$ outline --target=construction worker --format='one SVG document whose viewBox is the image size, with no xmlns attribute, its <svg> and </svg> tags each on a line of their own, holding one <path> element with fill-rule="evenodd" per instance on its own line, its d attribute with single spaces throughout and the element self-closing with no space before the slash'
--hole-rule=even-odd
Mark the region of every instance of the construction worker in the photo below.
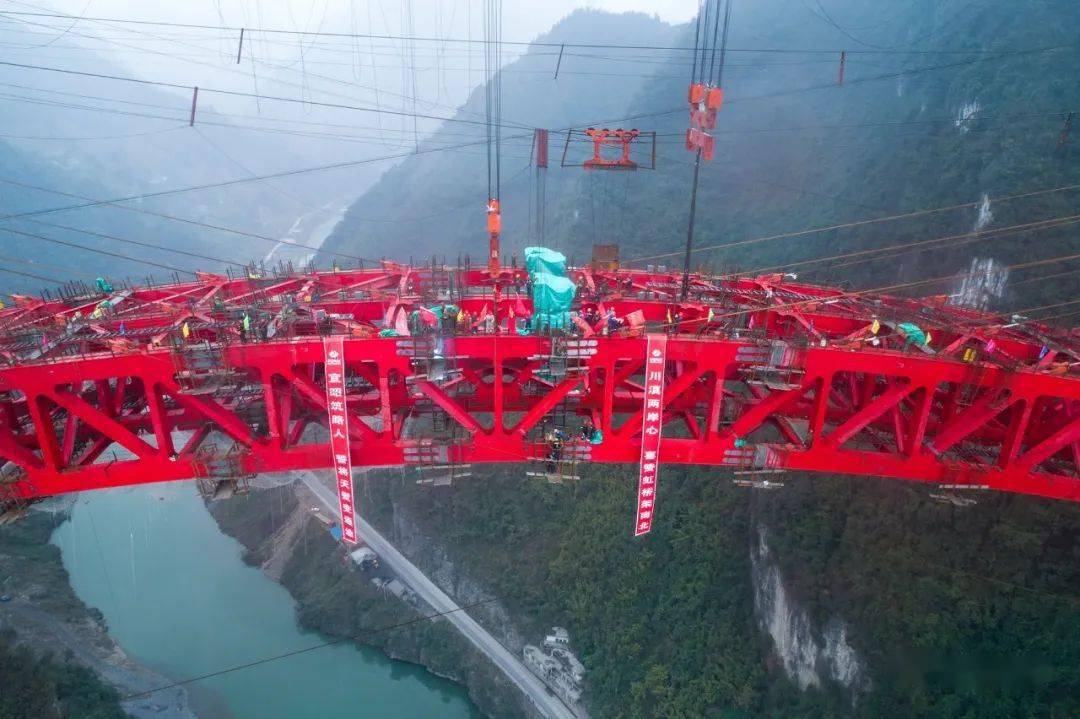
<svg viewBox="0 0 1080 719">
<path fill-rule="evenodd" d="M 619 329 L 621 325 L 621 321 L 615 314 L 614 310 L 608 310 L 606 319 L 605 334 L 615 334 Z"/>
<path fill-rule="evenodd" d="M 561 460 L 564 443 L 566 439 L 566 435 L 560 428 L 556 428 L 547 434 L 548 448 L 547 463 L 546 468 L 548 473 L 552 474 L 556 472 L 558 463 Z"/>
<path fill-rule="evenodd" d="M 91 315 L 91 318 L 95 319 L 99 319 L 105 315 L 108 311 L 112 309 L 112 303 L 107 299 L 99 303 Z"/>
<path fill-rule="evenodd" d="M 586 441 L 590 440 L 595 430 L 595 426 L 590 418 L 586 418 L 580 429 L 580 435 L 582 439 Z"/>
<path fill-rule="evenodd" d="M 190 330 L 189 323 L 185 320 L 182 324 L 181 329 L 181 333 L 184 340 L 187 341 L 190 336 Z"/>
<path fill-rule="evenodd" d="M 596 445 L 601 444 L 603 440 L 603 435 L 601 430 L 595 426 L 591 418 L 587 418 L 581 427 L 580 433 L 583 440 L 591 444 Z"/>
<path fill-rule="evenodd" d="M 251 322 L 249 314 L 245 311 L 242 317 L 241 324 L 241 338 L 245 343 L 251 328 Z"/>
</svg>

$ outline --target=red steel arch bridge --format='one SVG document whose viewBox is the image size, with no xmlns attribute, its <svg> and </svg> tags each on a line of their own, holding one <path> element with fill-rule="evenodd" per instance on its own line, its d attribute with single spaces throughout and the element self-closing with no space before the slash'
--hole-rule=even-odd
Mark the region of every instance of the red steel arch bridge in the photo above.
<svg viewBox="0 0 1080 719">
<path fill-rule="evenodd" d="M 525 270 L 514 267 L 405 266 L 385 261 L 373 268 L 227 276 L 201 273 L 191 282 L 70 293 L 57 299 L 22 297 L 0 313 L 0 490 L 8 503 L 90 489 L 192 478 L 213 482 L 260 473 L 326 467 L 346 458 L 352 466 L 447 465 L 538 461 L 551 469 L 550 429 L 563 429 L 558 464 L 580 461 L 643 464 L 642 438 L 653 421 L 660 463 L 713 465 L 748 474 L 796 470 L 894 478 L 954 487 L 974 487 L 1080 501 L 1080 333 L 947 305 L 942 298 L 910 299 L 803 284 L 777 275 L 741 279 L 692 275 L 687 299 L 680 300 L 682 275 L 657 271 L 570 269 L 582 321 L 572 334 L 520 334 L 513 329 L 530 313 Z M 346 442 L 331 451 L 332 410 L 327 379 L 340 380 L 348 431 Z M 603 431 L 596 445 L 578 438 L 582 422 Z M 330 345 L 343 353 L 340 376 L 326 367 Z M 663 395 L 649 410 L 649 370 Z M 930 342 L 913 342 L 901 324 L 931 334 Z M 441 320 L 425 309 L 440 303 L 455 305 Z M 647 369 L 646 349 L 664 347 Z"/>
</svg>

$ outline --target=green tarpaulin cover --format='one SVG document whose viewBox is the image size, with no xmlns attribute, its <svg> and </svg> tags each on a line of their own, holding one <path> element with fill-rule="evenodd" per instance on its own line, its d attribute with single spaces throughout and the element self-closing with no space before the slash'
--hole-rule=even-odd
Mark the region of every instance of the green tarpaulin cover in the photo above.
<svg viewBox="0 0 1080 719">
<path fill-rule="evenodd" d="M 926 344 L 926 336 L 923 330 L 916 325 L 911 323 L 901 323 L 896 326 L 905 336 L 909 342 L 916 344 Z"/>
<path fill-rule="evenodd" d="M 532 278 L 532 296 L 534 313 L 546 313 L 551 314 L 568 312 L 573 302 L 577 286 L 568 278 L 544 273 L 535 273 Z"/>
<path fill-rule="evenodd" d="M 525 255 L 525 266 L 530 275 L 545 273 L 562 277 L 566 276 L 566 257 L 561 253 L 544 247 L 526 247 L 524 251 Z"/>
<path fill-rule="evenodd" d="M 531 320 L 531 331 L 539 333 L 568 330 L 572 324 L 569 312 L 576 293 L 576 286 L 566 275 L 566 259 L 563 254 L 546 248 L 538 247 L 525 248 L 526 267 L 529 272 L 533 305 L 533 314 Z"/>
</svg>

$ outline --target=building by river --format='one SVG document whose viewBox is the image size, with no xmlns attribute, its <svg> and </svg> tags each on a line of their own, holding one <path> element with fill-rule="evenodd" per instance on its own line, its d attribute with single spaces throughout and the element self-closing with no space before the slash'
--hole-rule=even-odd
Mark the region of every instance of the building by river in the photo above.
<svg viewBox="0 0 1080 719">
<path fill-rule="evenodd" d="M 546 635 L 541 646 L 526 645 L 523 650 L 524 663 L 532 672 L 544 681 L 547 686 L 577 713 L 581 713 L 578 706 L 581 697 L 584 674 L 584 667 L 569 647 L 569 634 L 563 627 L 553 627 L 551 634 Z"/>
</svg>

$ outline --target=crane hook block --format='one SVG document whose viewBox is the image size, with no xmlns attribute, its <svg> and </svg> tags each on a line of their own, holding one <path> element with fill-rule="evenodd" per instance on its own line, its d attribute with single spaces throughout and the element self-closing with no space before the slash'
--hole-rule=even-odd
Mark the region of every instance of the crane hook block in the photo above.
<svg viewBox="0 0 1080 719">
<path fill-rule="evenodd" d="M 487 208 L 487 226 L 489 234 L 499 234 L 501 231 L 501 216 L 499 200 L 495 199 L 490 199 Z"/>
</svg>

